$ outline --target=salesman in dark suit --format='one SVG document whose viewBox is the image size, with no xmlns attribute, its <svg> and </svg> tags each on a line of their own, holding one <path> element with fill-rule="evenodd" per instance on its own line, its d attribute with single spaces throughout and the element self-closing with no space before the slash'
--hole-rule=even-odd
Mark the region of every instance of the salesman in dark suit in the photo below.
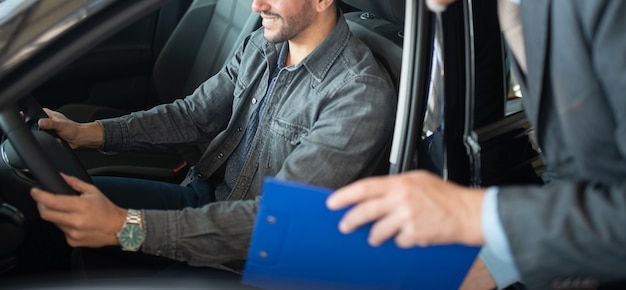
<svg viewBox="0 0 626 290">
<path fill-rule="evenodd" d="M 392 237 L 402 247 L 456 242 L 471 245 L 484 245 L 517 274 L 517 278 L 530 289 L 592 289 L 626 282 L 626 1 L 596 0 L 521 0 L 520 7 L 525 58 L 517 55 L 513 70 L 521 83 L 526 114 L 536 129 L 538 142 L 544 153 L 546 164 L 555 177 L 546 186 L 507 186 L 484 189 L 471 189 L 443 181 L 439 177 L 418 171 L 395 176 L 370 178 L 340 189 L 327 200 L 328 208 L 337 209 L 356 204 L 340 221 L 339 230 L 347 233 L 364 224 L 374 221 L 369 240 L 370 244 L 377 245 Z"/>
</svg>

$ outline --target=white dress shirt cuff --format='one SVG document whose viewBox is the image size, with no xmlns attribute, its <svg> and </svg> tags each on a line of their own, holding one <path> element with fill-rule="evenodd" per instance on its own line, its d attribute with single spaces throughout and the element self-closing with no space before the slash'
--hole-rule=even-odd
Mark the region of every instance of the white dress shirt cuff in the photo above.
<svg viewBox="0 0 626 290">
<path fill-rule="evenodd" d="M 500 290 L 518 281 L 520 277 L 519 272 L 514 264 L 508 241 L 498 214 L 497 199 L 498 189 L 495 187 L 489 187 L 486 192 L 481 213 L 481 224 L 486 243 L 479 254 L 479 256 L 482 260 L 496 283 Z"/>
</svg>

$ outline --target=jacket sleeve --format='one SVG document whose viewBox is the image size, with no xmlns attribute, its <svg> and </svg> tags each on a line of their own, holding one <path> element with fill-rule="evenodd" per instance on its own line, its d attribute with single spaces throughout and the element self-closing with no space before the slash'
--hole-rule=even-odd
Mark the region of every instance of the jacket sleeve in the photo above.
<svg viewBox="0 0 626 290">
<path fill-rule="evenodd" d="M 502 188 L 498 198 L 498 210 L 503 223 L 515 262 L 524 283 L 529 285 L 530 289 L 545 289 L 560 279 L 591 279 L 599 283 L 609 283 L 626 279 L 624 268 L 626 264 L 626 181 L 612 186 L 590 182 L 558 182 L 542 187 L 522 187 Z"/>
<path fill-rule="evenodd" d="M 595 174 L 593 167 L 578 168 L 576 174 L 580 177 L 557 180 L 543 187 L 502 187 L 498 196 L 498 210 L 511 247 L 512 254 L 523 281 L 531 289 L 569 287 L 563 283 L 575 281 L 593 286 L 626 282 L 626 173 L 623 166 L 626 155 L 626 113 L 626 38 L 623 31 L 626 26 L 626 1 L 580 1 L 551 1 L 552 25 L 560 25 L 566 31 L 550 32 L 556 37 L 567 40 L 572 43 L 552 43 L 552 53 L 567 52 L 574 42 L 577 50 L 586 52 L 570 63 L 561 65 L 580 76 L 586 73 L 587 78 L 581 81 L 591 84 L 582 90 L 568 94 L 563 89 L 564 82 L 577 80 L 567 77 L 567 70 L 561 68 L 560 74 L 552 76 L 553 82 L 557 80 L 562 83 L 553 83 L 555 98 L 567 100 L 564 105 L 572 106 L 605 103 L 601 111 L 597 107 L 587 108 L 585 112 L 602 112 L 597 118 L 613 118 L 595 131 L 581 129 L 583 124 L 597 124 L 593 116 L 581 114 L 562 121 L 564 126 L 581 125 L 568 131 L 565 146 L 576 148 L 585 142 L 576 138 L 592 138 L 599 133 L 606 139 L 612 140 L 612 144 L 605 144 L 606 152 L 615 152 L 609 157 L 601 152 L 573 150 L 579 154 L 592 154 L 588 156 L 572 155 L 575 160 L 586 158 L 595 159 L 592 164 L 603 167 L 606 174 L 593 179 L 588 177 Z M 592 98 L 595 102 L 575 103 L 574 99 Z M 558 113 L 563 114 L 564 108 L 560 107 Z M 580 118 L 591 117 L 588 121 Z"/>
<path fill-rule="evenodd" d="M 232 263 L 242 262 L 246 259 L 259 200 L 258 196 L 256 200 L 245 200 L 214 202 L 199 208 L 186 208 L 182 210 L 163 211 L 159 210 L 144 210 L 145 215 L 146 237 L 142 250 L 144 253 L 161 256 L 180 261 L 184 261 L 193 266 L 210 266 L 220 268 L 230 265 L 227 269 L 242 270 Z"/>
</svg>

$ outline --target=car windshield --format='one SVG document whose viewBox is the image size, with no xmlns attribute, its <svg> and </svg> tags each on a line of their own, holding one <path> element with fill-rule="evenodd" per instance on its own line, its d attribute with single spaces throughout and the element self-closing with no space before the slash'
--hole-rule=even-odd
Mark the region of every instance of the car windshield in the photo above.
<svg viewBox="0 0 626 290">
<path fill-rule="evenodd" d="M 79 22 L 83 20 L 88 16 L 98 11 L 114 0 L 112 0 L 5 0 L 0 2 L 0 77 L 5 75 L 9 71 L 37 51 L 42 48 Z"/>
<path fill-rule="evenodd" d="M 37 0 L 4 0 L 0 2 L 0 26 L 4 25 L 8 21 L 13 18 L 21 12 L 24 9 L 32 5 Z"/>
</svg>

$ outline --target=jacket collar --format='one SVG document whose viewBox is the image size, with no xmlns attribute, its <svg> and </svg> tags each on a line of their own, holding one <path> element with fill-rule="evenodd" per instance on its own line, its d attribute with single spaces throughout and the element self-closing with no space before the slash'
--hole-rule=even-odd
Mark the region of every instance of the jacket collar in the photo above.
<svg viewBox="0 0 626 290">
<path fill-rule="evenodd" d="M 317 82 L 321 82 L 346 46 L 351 35 L 348 25 L 344 17 L 342 12 L 338 9 L 337 23 L 335 27 L 327 37 L 306 57 L 298 64 L 294 65 L 293 69 L 296 69 L 303 65 Z"/>
</svg>

